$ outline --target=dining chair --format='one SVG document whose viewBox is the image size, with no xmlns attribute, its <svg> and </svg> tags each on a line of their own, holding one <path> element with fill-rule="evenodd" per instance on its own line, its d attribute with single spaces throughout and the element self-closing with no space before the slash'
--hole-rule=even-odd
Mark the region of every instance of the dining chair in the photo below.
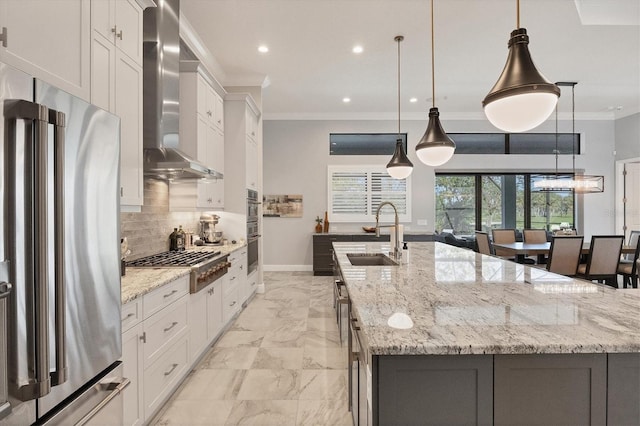
<svg viewBox="0 0 640 426">
<path fill-rule="evenodd" d="M 587 263 L 578 265 L 577 276 L 588 280 L 602 282 L 617 288 L 617 272 L 624 236 L 620 235 L 614 235 L 612 236 L 592 236 L 589 251 L 587 258 Z"/>
<path fill-rule="evenodd" d="M 525 243 L 534 243 L 532 244 L 547 243 L 547 231 L 544 229 L 524 229 L 523 232 L 523 239 Z M 537 264 L 543 264 L 547 262 L 546 256 L 543 254 L 539 254 L 537 257 Z"/>
<path fill-rule="evenodd" d="M 638 288 L 639 277 L 640 249 L 640 241 L 636 233 L 635 244 L 636 248 L 634 254 L 627 254 L 623 256 L 624 258 L 618 265 L 617 273 L 623 277 L 623 288 L 627 288 L 627 286 Z M 631 261 L 627 260 L 631 255 L 632 257 Z M 631 231 L 636 232 L 640 233 L 639 231 Z M 630 237 L 630 243 L 632 241 Z"/>
<path fill-rule="evenodd" d="M 476 245 L 477 249 L 476 251 L 482 254 L 488 255 L 492 255 L 492 249 L 488 234 L 485 232 L 479 231 L 475 231 L 476 241 Z"/>
<path fill-rule="evenodd" d="M 492 229 L 492 238 L 494 244 L 501 244 L 516 243 L 516 233 L 515 229 Z M 494 252 L 496 256 L 506 257 L 512 259 L 513 255 L 507 251 L 503 249 L 497 248 L 494 245 Z"/>
<path fill-rule="evenodd" d="M 583 242 L 583 236 L 563 236 L 565 237 L 552 238 L 548 261 L 546 267 L 548 271 L 568 276 L 575 276 L 577 272 L 580 261 L 581 253 Z"/>
<path fill-rule="evenodd" d="M 631 230 L 630 233 L 628 242 L 628 246 L 633 247 L 637 245 L 640 238 L 640 230 Z M 632 263 L 636 260 L 634 258 L 634 254 L 630 253 L 622 254 L 622 258 L 621 262 L 624 263 Z"/>
</svg>

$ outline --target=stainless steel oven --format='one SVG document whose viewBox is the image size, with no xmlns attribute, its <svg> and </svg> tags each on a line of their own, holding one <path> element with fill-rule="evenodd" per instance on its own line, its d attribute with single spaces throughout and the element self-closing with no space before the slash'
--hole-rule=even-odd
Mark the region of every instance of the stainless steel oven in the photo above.
<svg viewBox="0 0 640 426">
<path fill-rule="evenodd" d="M 258 260 L 259 258 L 258 253 L 259 249 L 258 246 L 259 236 L 254 238 L 248 238 L 248 244 L 247 253 L 248 263 L 247 274 L 249 275 L 258 268 Z"/>
<path fill-rule="evenodd" d="M 261 204 L 258 200 L 258 192 L 254 190 L 248 189 L 247 192 L 247 222 L 257 222 L 259 215 L 259 205 Z"/>
<path fill-rule="evenodd" d="M 247 245 L 248 243 L 247 256 L 248 260 L 247 271 L 248 275 L 257 269 L 259 264 L 259 239 L 260 235 L 259 230 L 259 211 L 258 192 L 254 190 L 248 189 L 247 194 Z"/>
</svg>

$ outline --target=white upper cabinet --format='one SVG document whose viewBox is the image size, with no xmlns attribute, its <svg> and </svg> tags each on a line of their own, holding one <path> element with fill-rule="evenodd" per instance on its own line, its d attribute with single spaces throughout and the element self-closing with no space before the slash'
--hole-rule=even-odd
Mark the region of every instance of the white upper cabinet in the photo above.
<svg viewBox="0 0 640 426">
<path fill-rule="evenodd" d="M 259 123 L 260 111 L 249 93 L 228 93 L 225 97 L 225 120 L 226 124 L 225 139 L 225 163 L 234 167 L 227 167 L 225 174 L 225 210 L 241 214 L 246 214 L 246 199 L 247 189 L 260 191 L 261 185 L 261 145 Z"/>
<path fill-rule="evenodd" d="M 90 100 L 90 9 L 91 5 L 89 0 L 32 0 L 28 1 L 0 0 L 0 31 L 4 30 L 4 42 L 0 42 L 0 61 L 13 66 L 85 100 Z"/>
<path fill-rule="evenodd" d="M 199 61 L 181 61 L 180 68 L 180 114 L 179 118 L 180 138 L 180 149 L 208 167 L 220 173 L 225 173 L 225 162 L 224 103 L 211 84 L 212 78 L 203 68 Z M 209 182 L 188 182 L 172 183 L 170 187 L 170 207 L 171 211 L 194 210 L 220 210 L 225 208 L 225 187 L 223 179 Z"/>
<path fill-rule="evenodd" d="M 119 116 L 121 121 L 121 206 L 138 208 L 143 204 L 143 98 L 142 35 L 143 9 L 139 2 L 132 0 L 91 0 L 91 102 Z"/>
<path fill-rule="evenodd" d="M 92 26 L 94 31 L 110 41 L 137 63 L 142 65 L 143 55 L 142 47 L 143 15 L 143 9 L 133 0 L 92 0 L 91 11 Z"/>
</svg>

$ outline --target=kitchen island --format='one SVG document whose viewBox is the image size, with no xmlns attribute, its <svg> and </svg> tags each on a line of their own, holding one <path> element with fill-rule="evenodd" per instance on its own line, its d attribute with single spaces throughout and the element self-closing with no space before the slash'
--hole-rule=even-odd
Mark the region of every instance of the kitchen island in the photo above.
<svg viewBox="0 0 640 426">
<path fill-rule="evenodd" d="M 389 243 L 344 243 L 333 243 L 341 277 L 346 286 L 351 307 L 350 350 L 350 398 L 356 423 L 377 425 L 398 424 L 640 424 L 640 297 L 602 285 L 558 275 L 539 269 L 439 243 L 410 243 L 408 252 L 399 266 L 352 266 L 346 253 L 389 253 Z"/>
</svg>

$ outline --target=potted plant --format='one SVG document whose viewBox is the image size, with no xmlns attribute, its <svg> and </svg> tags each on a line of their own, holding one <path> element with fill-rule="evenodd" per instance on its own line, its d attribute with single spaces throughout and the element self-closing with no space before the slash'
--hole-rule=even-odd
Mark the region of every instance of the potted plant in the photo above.
<svg viewBox="0 0 640 426">
<path fill-rule="evenodd" d="M 323 221 L 318 215 L 315 220 L 316 222 L 316 224 L 315 229 L 316 233 L 322 233 L 323 227 L 322 225 Z"/>
</svg>

